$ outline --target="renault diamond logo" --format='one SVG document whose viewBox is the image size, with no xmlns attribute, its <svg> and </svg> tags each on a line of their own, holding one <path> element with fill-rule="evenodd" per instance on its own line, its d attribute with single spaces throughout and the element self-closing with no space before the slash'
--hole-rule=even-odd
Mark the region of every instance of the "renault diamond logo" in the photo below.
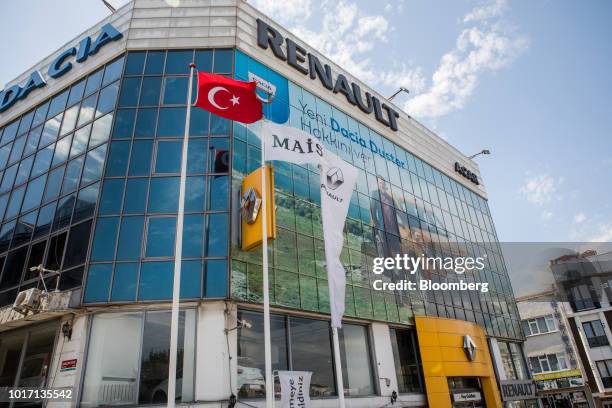
<svg viewBox="0 0 612 408">
<path fill-rule="evenodd" d="M 469 335 L 465 335 L 464 337 L 463 346 L 464 350 L 469 361 L 473 361 L 475 360 L 477 348 L 475 344 Z"/>
<path fill-rule="evenodd" d="M 241 199 L 241 214 L 244 221 L 248 224 L 252 224 L 256 221 L 261 205 L 261 199 L 259 195 L 256 190 L 251 186 L 244 194 Z"/>
<path fill-rule="evenodd" d="M 344 180 L 343 174 L 340 168 L 336 167 L 332 167 L 334 168 L 329 169 L 326 176 L 327 178 L 327 187 L 333 190 L 337 189 L 339 186 L 343 184 Z"/>
</svg>

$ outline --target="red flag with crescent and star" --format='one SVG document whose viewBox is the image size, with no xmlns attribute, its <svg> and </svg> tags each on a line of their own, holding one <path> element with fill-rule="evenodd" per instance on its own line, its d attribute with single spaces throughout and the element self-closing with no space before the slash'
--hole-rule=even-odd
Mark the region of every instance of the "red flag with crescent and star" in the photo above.
<svg viewBox="0 0 612 408">
<path fill-rule="evenodd" d="M 247 124 L 256 122 L 262 118 L 262 101 L 257 97 L 256 90 L 256 82 L 250 82 L 238 81 L 221 75 L 199 72 L 197 89 L 198 89 L 197 99 L 194 105 L 222 117 Z"/>
</svg>

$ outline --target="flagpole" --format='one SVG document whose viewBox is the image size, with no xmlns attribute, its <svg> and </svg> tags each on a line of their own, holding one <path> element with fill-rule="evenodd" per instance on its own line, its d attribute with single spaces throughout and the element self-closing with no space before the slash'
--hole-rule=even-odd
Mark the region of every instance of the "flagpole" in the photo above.
<svg viewBox="0 0 612 408">
<path fill-rule="evenodd" d="M 267 408 L 274 408 L 274 391 L 273 387 L 274 381 L 272 374 L 271 349 L 270 314 L 269 289 L 268 254 L 267 223 L 267 199 L 266 180 L 267 174 L 265 164 L 265 142 L 262 134 L 261 143 L 261 167 L 262 171 L 261 184 L 262 208 L 262 264 L 264 323 L 264 346 L 265 368 L 266 407 Z"/>
<path fill-rule="evenodd" d="M 186 181 L 188 149 L 188 144 L 190 129 L 190 121 L 193 77 L 195 65 L 193 62 L 189 64 L 190 72 L 188 84 L 187 108 L 182 150 L 180 181 L 178 203 L 178 209 L 176 229 L 175 248 L 174 254 L 175 258 L 174 263 L 173 288 L 171 322 L 170 350 L 169 361 L 168 388 L 167 408 L 175 408 L 178 341 L 178 328 L 181 272 L 183 229 Z"/>
<path fill-rule="evenodd" d="M 334 355 L 336 376 L 336 380 L 338 392 L 338 399 L 340 408 L 345 408 L 344 390 L 342 370 L 339 342 L 338 327 L 332 327 L 332 335 L 333 339 Z"/>
</svg>

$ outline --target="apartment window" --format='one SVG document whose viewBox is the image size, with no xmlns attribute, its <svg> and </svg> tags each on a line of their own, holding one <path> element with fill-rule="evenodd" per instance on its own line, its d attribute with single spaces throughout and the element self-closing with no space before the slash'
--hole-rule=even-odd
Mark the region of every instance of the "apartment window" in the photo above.
<svg viewBox="0 0 612 408">
<path fill-rule="evenodd" d="M 522 325 L 526 336 L 542 334 L 552 332 L 556 330 L 555 320 L 552 315 L 548 315 L 540 317 L 531 319 L 523 320 Z"/>
<path fill-rule="evenodd" d="M 416 392 L 421 392 L 422 390 L 420 371 L 415 345 L 416 341 L 413 331 L 396 329 L 390 329 L 391 342 L 395 364 L 396 375 L 398 383 L 398 390 L 401 393 Z"/>
<path fill-rule="evenodd" d="M 603 360 L 601 361 L 597 361 L 596 364 L 604 386 L 606 388 L 612 388 L 612 360 Z"/>
<path fill-rule="evenodd" d="M 591 295 L 591 292 L 586 284 L 581 284 L 573 287 L 569 288 L 569 296 L 570 300 L 574 307 L 575 311 L 587 310 L 599 307 L 599 304 L 595 302 Z"/>
<path fill-rule="evenodd" d="M 282 315 L 271 315 L 272 351 L 272 370 L 312 371 L 310 397 L 323 397 L 336 395 L 332 343 L 330 327 L 327 321 Z M 238 330 L 238 371 L 239 397 L 246 398 L 265 397 L 265 371 L 263 333 L 263 313 L 248 311 L 239 311 L 238 320 L 248 320 L 252 327 L 243 327 Z M 367 330 L 366 326 L 344 324 L 339 333 L 342 365 L 344 376 L 345 395 L 350 396 L 373 395 L 375 390 Z M 278 395 L 279 387 L 277 382 L 274 392 Z"/>
<path fill-rule="evenodd" d="M 82 405 L 88 407 L 108 405 L 128 405 L 158 403 L 166 403 L 167 397 L 171 313 L 167 311 L 153 311 L 149 312 L 109 313 L 96 315 L 93 319 L 83 391 Z M 179 314 L 177 365 L 177 402 L 194 401 L 195 345 L 195 310 L 182 310 Z"/>
<path fill-rule="evenodd" d="M 589 345 L 591 347 L 598 347 L 605 346 L 609 344 L 602 322 L 599 320 L 595 320 L 591 321 L 582 323 L 583 329 Z"/>
<path fill-rule="evenodd" d="M 541 373 L 564 370 L 568 368 L 566 357 L 563 353 L 559 353 L 555 354 L 549 354 L 529 357 L 529 362 L 531 366 L 532 372 L 536 374 Z"/>
</svg>

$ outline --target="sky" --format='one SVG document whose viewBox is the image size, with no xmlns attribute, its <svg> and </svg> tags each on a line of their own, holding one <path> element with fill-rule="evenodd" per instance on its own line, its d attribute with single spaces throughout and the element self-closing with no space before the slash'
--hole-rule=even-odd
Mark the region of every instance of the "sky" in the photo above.
<svg viewBox="0 0 612 408">
<path fill-rule="evenodd" d="M 393 102 L 468 156 L 487 147 L 493 154 L 477 157 L 499 239 L 505 242 L 549 242 L 612 241 L 612 104 L 609 99 L 612 88 L 612 1 L 533 0 L 529 1 L 503 0 L 414 0 L 378 1 L 248 0 L 255 6 L 357 77 L 385 95 L 391 95 L 400 85 L 409 88 L 410 95 L 401 94 Z M 0 86 L 8 82 L 110 13 L 100 0 L 23 0 L 1 2 L 0 38 L 11 40 L 0 42 Z M 119 7 L 126 0 L 108 0 Z M 181 0 L 167 0 L 171 4 Z"/>
</svg>

